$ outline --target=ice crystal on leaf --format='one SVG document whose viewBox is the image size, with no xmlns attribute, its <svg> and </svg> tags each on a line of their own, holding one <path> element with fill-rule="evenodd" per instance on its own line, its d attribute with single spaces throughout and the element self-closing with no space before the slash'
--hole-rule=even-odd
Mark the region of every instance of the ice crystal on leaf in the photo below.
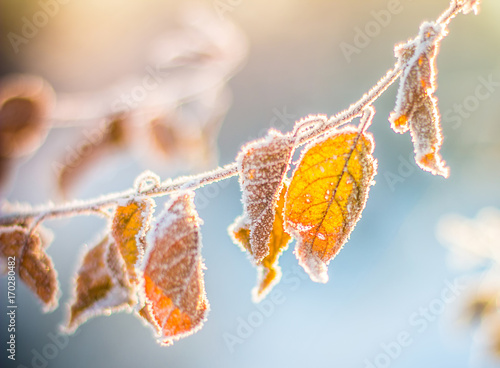
<svg viewBox="0 0 500 368">
<path fill-rule="evenodd" d="M 476 16 L 479 12 L 481 0 L 456 0 L 459 5 L 463 5 L 463 6 L 462 10 L 463 14 L 469 14 L 472 10 Z"/>
<path fill-rule="evenodd" d="M 99 315 L 107 315 L 113 312 L 124 310 L 130 310 L 130 307 L 136 303 L 136 298 L 131 285 L 128 280 L 125 263 L 121 257 L 113 238 L 105 236 L 98 244 L 86 252 L 79 268 L 75 282 L 75 294 L 69 308 L 69 317 L 65 330 L 70 333 L 90 318 Z"/>
<path fill-rule="evenodd" d="M 287 249 L 291 236 L 284 231 L 283 213 L 286 190 L 288 185 L 284 182 L 279 199 L 276 204 L 274 220 L 272 229 L 268 245 L 269 247 L 269 254 L 261 261 L 256 264 L 258 270 L 257 285 L 252 291 L 252 297 L 254 302 L 259 302 L 264 298 L 281 279 L 281 269 L 278 264 L 279 257 L 283 251 Z M 250 225 L 248 219 L 240 215 L 229 229 L 229 232 L 232 237 L 234 242 L 238 244 L 252 256 L 252 250 L 250 240 Z"/>
<path fill-rule="evenodd" d="M 372 155 L 374 144 L 371 134 L 359 131 L 348 126 L 321 140 L 313 142 L 306 148 L 294 173 L 286 196 L 284 213 L 286 230 L 298 240 L 295 252 L 300 264 L 314 281 L 324 283 L 328 281 L 327 266 L 344 245 L 358 220 L 365 206 L 369 188 L 373 183 L 373 178 L 376 172 L 376 162 Z"/>
<path fill-rule="evenodd" d="M 136 284 L 138 281 L 136 271 L 136 267 L 144 254 L 145 248 L 145 237 L 146 233 L 149 229 L 149 225 L 152 217 L 152 212 L 155 204 L 153 200 L 147 198 L 139 200 L 137 199 L 132 199 L 126 203 L 116 208 L 111 231 L 116 243 L 118 249 L 126 264 L 127 274 L 129 279 L 132 284 Z"/>
<path fill-rule="evenodd" d="M 240 184 L 243 194 L 244 217 L 248 219 L 251 254 L 259 262 L 269 254 L 269 241 L 273 227 L 277 203 L 285 175 L 288 170 L 294 147 L 293 140 L 277 131 L 271 129 L 265 138 L 252 142 L 243 147 L 237 158 L 238 167 L 240 175 Z"/>
<path fill-rule="evenodd" d="M 143 264 L 143 277 L 141 285 L 142 300 L 143 305 L 138 314 L 152 324 L 157 333 L 159 342 L 169 346 L 173 341 L 192 334 L 201 328 L 206 317 L 209 307 L 205 294 L 203 275 L 203 265 L 201 254 L 200 220 L 194 208 L 194 192 L 187 192 L 173 198 L 166 204 L 165 209 L 159 216 L 148 237 L 148 247 Z"/>
<path fill-rule="evenodd" d="M 435 61 L 440 41 L 446 34 L 446 30 L 439 24 L 426 22 L 421 25 L 420 32 L 418 37 L 403 44 L 397 45 L 395 49 L 395 54 L 398 58 L 399 63 L 403 66 L 403 74 L 400 81 L 395 110 L 390 116 L 391 126 L 395 132 L 402 133 L 410 130 L 414 146 L 416 160 L 419 167 L 434 174 L 448 177 L 449 171 L 441 157 L 439 152 L 442 142 L 442 138 L 439 113 L 437 105 L 437 99 L 434 95 L 436 88 L 436 68 Z"/>
</svg>

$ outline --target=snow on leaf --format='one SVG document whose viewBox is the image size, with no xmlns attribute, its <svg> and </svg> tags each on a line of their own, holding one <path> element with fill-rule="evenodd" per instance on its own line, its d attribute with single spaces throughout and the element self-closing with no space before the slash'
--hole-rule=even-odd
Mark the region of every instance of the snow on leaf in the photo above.
<svg viewBox="0 0 500 368">
<path fill-rule="evenodd" d="M 293 141 L 279 132 L 271 129 L 265 138 L 251 142 L 243 147 L 237 158 L 240 177 L 240 184 L 243 194 L 244 215 L 249 221 L 251 255 L 259 262 L 269 254 L 269 241 L 273 227 L 276 206 L 285 176 L 288 170 L 294 146 Z"/>
<path fill-rule="evenodd" d="M 94 136 L 89 135 L 81 138 L 82 142 L 80 144 L 76 144 L 76 148 L 69 153 L 58 169 L 58 186 L 61 193 L 65 196 L 69 190 L 86 170 L 94 163 L 108 153 L 122 147 L 125 143 L 128 137 L 127 116 L 122 114 L 115 114 L 109 118 L 103 128 Z"/>
<path fill-rule="evenodd" d="M 24 227 L 15 225 L 11 226 L 0 227 L 0 248 L 1 270 L 4 274 L 8 269 L 8 261 L 15 258 L 15 271 L 20 277 L 20 278 L 44 305 L 44 311 L 48 312 L 56 308 L 58 303 L 59 291 L 59 287 L 57 279 L 57 273 L 54 268 L 51 258 L 45 252 L 47 237 L 38 232 L 31 233 Z"/>
<path fill-rule="evenodd" d="M 132 199 L 116 208 L 112 224 L 111 232 L 119 252 L 125 263 L 128 277 L 131 284 L 138 284 L 138 279 L 136 269 L 145 251 L 145 237 L 150 225 L 153 210 L 155 203 L 152 199 L 146 198 L 141 199 Z"/>
<path fill-rule="evenodd" d="M 283 217 L 282 213 L 284 208 L 285 196 L 287 189 L 286 183 L 284 183 L 279 199 L 276 204 L 273 227 L 269 241 L 269 254 L 260 262 L 256 265 L 258 273 L 257 281 L 257 285 L 252 291 L 252 297 L 254 302 L 260 302 L 272 289 L 281 280 L 281 269 L 278 264 L 278 260 L 282 252 L 286 250 L 291 239 L 290 235 L 285 232 L 283 222 Z M 233 241 L 238 244 L 245 250 L 252 254 L 250 242 L 250 228 L 249 221 L 243 216 L 239 216 L 229 229 L 230 234 L 233 238 Z"/>
<path fill-rule="evenodd" d="M 98 244 L 86 252 L 83 258 L 76 277 L 75 286 L 75 294 L 70 306 L 70 314 L 67 325 L 65 328 L 69 333 L 73 331 L 90 318 L 99 315 L 107 315 L 113 312 L 124 310 L 130 310 L 130 306 L 136 304 L 136 299 L 131 286 L 128 281 L 124 262 L 120 255 L 117 247 L 112 238 L 105 236 Z"/>
<path fill-rule="evenodd" d="M 390 116 L 391 127 L 395 132 L 402 133 L 410 130 L 414 146 L 416 161 L 420 168 L 433 174 L 448 177 L 449 171 L 439 153 L 442 142 L 442 136 L 440 122 L 440 117 L 437 105 L 437 99 L 434 95 L 436 88 L 436 75 L 437 71 L 435 63 L 440 40 L 446 35 L 446 30 L 441 26 L 434 23 L 426 22 L 421 25 L 419 36 L 415 39 L 396 46 L 395 53 L 400 63 L 403 67 L 403 72 L 400 81 L 395 110 Z"/>
<path fill-rule="evenodd" d="M 374 144 L 371 134 L 359 132 L 351 127 L 345 127 L 332 135 L 312 143 L 306 148 L 294 173 L 286 195 L 284 215 L 285 219 L 285 229 L 297 239 L 297 243 L 295 253 L 300 263 L 314 282 L 328 282 L 327 266 L 344 245 L 364 209 L 369 189 L 376 171 L 376 162 L 372 155 Z"/>
<path fill-rule="evenodd" d="M 171 345 L 173 341 L 187 336 L 197 331 L 201 328 L 209 309 L 209 305 L 205 295 L 203 276 L 203 265 L 201 254 L 200 220 L 194 208 L 194 192 L 186 192 L 171 199 L 157 219 L 147 238 L 148 244 L 143 264 L 143 277 L 141 285 L 142 296 L 145 304 L 138 313 L 144 320 L 152 322 L 158 336 L 158 341 L 165 345 Z"/>
</svg>

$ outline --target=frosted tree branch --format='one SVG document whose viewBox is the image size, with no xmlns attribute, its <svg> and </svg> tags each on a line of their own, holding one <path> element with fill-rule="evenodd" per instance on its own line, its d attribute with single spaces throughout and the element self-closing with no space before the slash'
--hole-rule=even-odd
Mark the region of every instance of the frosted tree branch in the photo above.
<svg viewBox="0 0 500 368">
<path fill-rule="evenodd" d="M 86 201 L 76 200 L 57 205 L 52 203 L 27 209 L 9 208 L 5 205 L 3 210 L 4 214 L 0 215 L 0 225 L 5 225 L 22 222 L 30 222 L 35 226 L 45 220 L 51 218 L 66 217 L 89 214 L 104 216 L 106 209 L 116 205 L 119 201 L 126 200 L 132 197 L 152 197 L 163 196 L 174 192 L 188 189 L 193 190 L 238 175 L 237 163 L 233 162 L 217 169 L 191 176 L 183 176 L 174 180 L 168 179 L 163 182 L 156 180 L 149 180 L 149 186 L 141 182 L 136 188 L 110 194 Z M 372 103 L 388 89 L 401 75 L 406 65 L 397 61 L 392 69 L 388 70 L 386 74 L 366 93 L 356 102 L 348 108 L 329 118 L 321 115 L 312 115 L 297 121 L 293 131 L 287 134 L 290 138 L 294 137 L 297 146 L 301 146 L 313 139 L 355 119 L 363 115 L 364 111 L 371 108 Z M 439 16 L 435 22 L 445 28 L 460 11 L 468 12 L 472 10 L 477 11 L 477 4 L 472 0 L 452 0 L 448 9 Z M 416 42 L 420 35 L 415 38 Z"/>
</svg>

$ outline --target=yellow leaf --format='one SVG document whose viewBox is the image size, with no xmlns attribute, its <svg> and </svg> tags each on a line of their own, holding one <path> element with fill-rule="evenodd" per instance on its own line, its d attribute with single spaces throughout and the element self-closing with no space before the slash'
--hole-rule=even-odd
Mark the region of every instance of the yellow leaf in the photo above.
<svg viewBox="0 0 500 368">
<path fill-rule="evenodd" d="M 115 213 L 112 225 L 112 233 L 119 251 L 125 262 L 128 276 L 131 283 L 136 285 L 138 281 L 136 270 L 136 266 L 144 253 L 145 247 L 145 235 L 148 230 L 151 219 L 154 206 L 154 201 L 148 198 L 138 200 L 134 198 L 124 205 L 118 206 Z"/>
<path fill-rule="evenodd" d="M 268 245 L 269 247 L 269 253 L 262 261 L 257 263 L 258 276 L 257 279 L 257 285 L 252 291 L 252 295 L 254 302 L 259 302 L 264 298 L 281 279 L 281 269 L 278 264 L 278 260 L 282 252 L 286 250 L 291 239 L 290 235 L 285 232 L 282 213 L 284 208 L 285 196 L 288 188 L 285 182 L 280 194 L 278 202 L 276 204 L 273 226 Z M 247 219 L 243 216 L 237 218 L 235 222 L 229 229 L 235 243 L 239 244 L 245 250 L 252 254 L 250 243 L 250 226 Z"/>
<path fill-rule="evenodd" d="M 301 265 L 315 282 L 328 282 L 327 266 L 343 246 L 360 217 L 368 196 L 368 191 L 376 171 L 376 163 L 372 155 L 374 143 L 370 133 L 361 134 L 353 128 L 347 127 L 342 130 L 317 142 L 313 142 L 306 148 L 294 173 L 285 199 L 285 229 L 297 239 L 296 255 Z"/>
</svg>

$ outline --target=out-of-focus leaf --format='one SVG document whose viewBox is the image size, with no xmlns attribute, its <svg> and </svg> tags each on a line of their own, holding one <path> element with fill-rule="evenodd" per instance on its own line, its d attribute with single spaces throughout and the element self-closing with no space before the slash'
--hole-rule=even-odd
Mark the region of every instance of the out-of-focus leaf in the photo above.
<svg viewBox="0 0 500 368">
<path fill-rule="evenodd" d="M 61 164 L 54 166 L 58 171 L 58 188 L 64 196 L 68 191 L 80 177 L 94 162 L 110 152 L 121 148 L 126 142 L 128 138 L 127 115 L 119 114 L 109 118 L 105 125 L 99 125 L 103 128 L 94 136 L 87 136 L 83 137 L 81 143 L 77 145 L 73 151 L 63 160 Z"/>
<path fill-rule="evenodd" d="M 20 278 L 44 305 L 44 311 L 50 311 L 56 308 L 58 304 L 59 288 L 56 272 L 51 259 L 45 252 L 45 248 L 49 245 L 42 242 L 48 239 L 37 232 L 30 233 L 25 227 L 15 225 L 0 227 L 0 254 L 1 270 L 4 274 L 11 269 L 8 265 L 9 261 L 15 260 L 15 265 L 14 270 L 20 277 Z"/>
<path fill-rule="evenodd" d="M 0 82 L 0 157 L 7 158 L 13 158 L 27 155 L 36 150 L 44 140 L 50 126 L 49 115 L 52 111 L 55 100 L 55 95 L 49 83 L 42 78 L 30 75 L 9 75 Z"/>
</svg>

